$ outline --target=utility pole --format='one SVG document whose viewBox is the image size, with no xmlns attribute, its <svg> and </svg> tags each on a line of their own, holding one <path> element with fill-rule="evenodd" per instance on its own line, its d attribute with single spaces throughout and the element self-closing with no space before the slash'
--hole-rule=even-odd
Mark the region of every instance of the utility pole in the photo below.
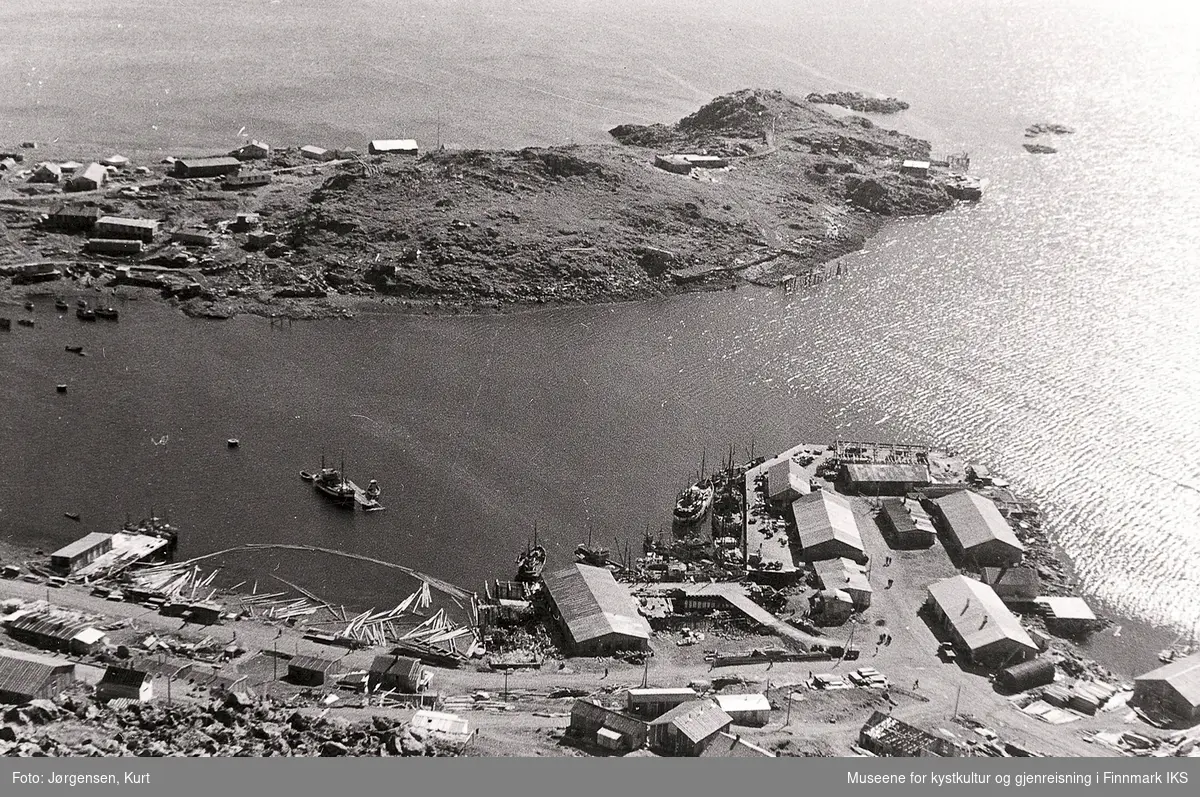
<svg viewBox="0 0 1200 797">
<path fill-rule="evenodd" d="M 504 699 L 507 703 L 508 697 L 508 675 L 512 672 L 511 668 L 505 668 L 504 673 Z"/>
<path fill-rule="evenodd" d="M 959 701 L 961 697 L 961 683 L 957 690 L 956 697 L 952 719 L 957 719 L 959 706 Z"/>
<path fill-rule="evenodd" d="M 643 677 L 641 685 L 643 689 L 647 688 L 648 684 L 648 676 L 649 656 L 646 656 L 644 663 L 644 670 Z"/>
<path fill-rule="evenodd" d="M 272 658 L 273 666 L 273 681 L 278 680 L 277 669 L 278 659 L 277 640 L 273 642 L 273 654 Z"/>
<path fill-rule="evenodd" d="M 790 725 L 790 716 L 792 708 L 792 693 L 790 687 L 787 696 L 787 712 L 785 722 L 785 727 Z"/>
</svg>

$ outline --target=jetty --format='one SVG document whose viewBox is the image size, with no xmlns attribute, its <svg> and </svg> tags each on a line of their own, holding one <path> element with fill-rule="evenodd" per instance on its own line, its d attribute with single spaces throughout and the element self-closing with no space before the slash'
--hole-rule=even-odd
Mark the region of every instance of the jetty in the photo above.
<svg viewBox="0 0 1200 797">
<path fill-rule="evenodd" d="M 384 511 L 386 508 L 376 499 L 369 496 L 366 490 L 358 485 L 350 479 L 344 479 L 344 483 L 354 490 L 355 502 L 363 511 L 371 512 Z"/>
</svg>

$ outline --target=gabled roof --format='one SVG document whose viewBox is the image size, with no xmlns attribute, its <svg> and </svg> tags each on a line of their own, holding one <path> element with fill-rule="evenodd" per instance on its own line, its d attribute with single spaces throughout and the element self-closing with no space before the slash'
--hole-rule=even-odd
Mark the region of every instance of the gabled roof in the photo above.
<svg viewBox="0 0 1200 797">
<path fill-rule="evenodd" d="M 544 583 L 574 641 L 578 643 L 612 634 L 617 634 L 643 639 L 649 639 L 649 626 L 637 611 L 632 598 L 624 586 L 616 582 L 609 569 L 575 564 L 544 577 Z"/>
<path fill-rule="evenodd" d="M 390 655 L 377 655 L 370 666 L 370 672 L 376 674 L 407 678 L 414 681 L 419 677 L 422 666 L 418 659 L 409 657 Z"/>
<path fill-rule="evenodd" d="M 681 704 L 649 723 L 651 726 L 670 724 L 674 725 L 678 731 L 692 742 L 699 742 L 732 725 L 732 719 L 714 700 L 696 700 Z"/>
<path fill-rule="evenodd" d="M 230 156 L 221 156 L 217 157 L 193 158 L 182 158 L 176 161 L 177 164 L 182 164 L 185 169 L 191 169 L 207 167 L 217 167 L 240 168 L 241 163 L 237 158 Z"/>
<path fill-rule="evenodd" d="M 1040 579 L 1035 569 L 1030 567 L 1010 567 L 1006 568 L 984 567 L 982 571 L 982 581 L 992 587 L 1004 586 L 1021 587 L 1032 587 L 1035 591 L 1040 589 Z"/>
<path fill-rule="evenodd" d="M 20 695 L 35 695 L 52 676 L 63 672 L 73 672 L 75 665 L 69 662 L 0 648 L 0 692 L 8 692 Z"/>
<path fill-rule="evenodd" d="M 865 567 L 845 558 L 837 558 L 829 560 L 814 562 L 813 567 L 824 589 L 837 590 L 852 590 L 861 592 L 872 593 L 873 589 L 866 574 Z"/>
<path fill-rule="evenodd" d="M 959 575 L 936 582 L 929 587 L 929 593 L 970 650 L 977 650 L 1003 639 L 1009 639 L 1035 652 L 1039 649 L 1016 617 L 989 586 L 965 576 Z"/>
<path fill-rule="evenodd" d="M 847 463 L 843 465 L 848 480 L 852 482 L 868 482 L 927 484 L 931 481 L 927 466 L 916 464 L 897 464 Z"/>
<path fill-rule="evenodd" d="M 774 753 L 747 741 L 738 736 L 722 731 L 701 753 L 701 757 L 776 757 Z"/>
<path fill-rule="evenodd" d="M 766 695 L 759 693 L 748 693 L 746 694 L 738 694 L 716 695 L 715 699 L 719 707 L 727 713 L 735 712 L 760 711 L 771 711 L 770 703 Z"/>
<path fill-rule="evenodd" d="M 972 548 L 993 541 L 999 541 L 1020 551 L 1025 549 L 993 501 L 985 496 L 970 490 L 962 490 L 934 500 L 942 513 L 952 533 L 964 550 L 968 551 Z"/>
<path fill-rule="evenodd" d="M 97 221 L 97 225 L 112 225 L 136 228 L 141 229 L 156 230 L 159 223 L 157 220 L 137 218 L 129 218 L 113 216 L 103 216 Z"/>
<path fill-rule="evenodd" d="M 1165 665 L 1135 678 L 1135 682 L 1160 681 L 1167 681 L 1171 687 L 1193 706 L 1200 705 L 1200 653 L 1196 653 Z"/>
<path fill-rule="evenodd" d="M 152 679 L 150 673 L 132 668 L 124 667 L 108 666 L 101 680 L 102 684 L 139 687 L 146 681 Z"/>
<path fill-rule="evenodd" d="M 851 505 L 845 497 L 825 490 L 819 490 L 793 501 L 792 508 L 800 541 L 804 549 L 835 540 L 846 544 L 858 550 L 863 550 L 863 545 Z"/>
</svg>

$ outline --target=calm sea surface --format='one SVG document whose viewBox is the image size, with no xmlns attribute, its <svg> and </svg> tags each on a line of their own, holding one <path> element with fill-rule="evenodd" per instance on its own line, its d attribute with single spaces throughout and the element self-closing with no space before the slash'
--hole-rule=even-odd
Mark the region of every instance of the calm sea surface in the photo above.
<svg viewBox="0 0 1200 797">
<path fill-rule="evenodd" d="M 563 309 L 490 318 L 407 319 L 384 315 L 271 329 L 264 320 L 197 323 L 149 301 L 127 304 L 120 325 L 82 326 L 39 305 L 39 327 L 0 336 L 0 533 L 52 547 L 80 533 L 61 513 L 81 511 L 85 528 L 102 530 L 153 508 L 184 526 L 183 556 L 254 540 L 317 544 L 378 555 L 469 586 L 505 574 L 535 525 L 562 561 L 585 535 L 637 545 L 644 530 L 662 525 L 674 493 L 706 458 L 845 436 L 926 441 L 956 448 L 991 464 L 1041 501 L 1089 590 L 1108 610 L 1192 630 L 1200 615 L 1200 227 L 1194 219 L 1200 196 L 1200 23 L 1165 3 L 977 2 L 506 2 L 9 0 L 0 7 L 0 141 L 35 139 L 71 156 L 227 150 L 244 134 L 281 144 L 362 145 L 366 137 L 409 135 L 471 147 L 602 141 L 616 122 L 676 119 L 718 93 L 756 84 L 794 92 L 852 88 L 907 98 L 914 109 L 886 122 L 931 139 L 939 152 L 970 150 L 973 172 L 992 180 L 985 202 L 937 217 L 894 224 L 849 262 L 850 275 L 799 297 L 749 289 L 613 307 Z M 354 516 L 326 508 L 295 475 L 324 455 L 344 459 L 351 477 L 381 481 L 389 512 Z M 383 605 L 409 585 L 295 555 L 269 564 L 338 600 Z M 1072 125 L 1054 156 L 1027 155 L 1022 130 L 1037 120 Z M 65 342 L 87 345 L 88 359 L 64 354 Z"/>
</svg>

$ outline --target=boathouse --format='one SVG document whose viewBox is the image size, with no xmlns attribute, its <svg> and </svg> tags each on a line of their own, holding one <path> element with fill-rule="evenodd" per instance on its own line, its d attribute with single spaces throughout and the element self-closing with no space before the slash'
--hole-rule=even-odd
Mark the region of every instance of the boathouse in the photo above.
<svg viewBox="0 0 1200 797">
<path fill-rule="evenodd" d="M 655 719 L 670 710 L 683 703 L 698 699 L 699 696 L 696 691 L 688 687 L 677 688 L 630 688 L 626 694 L 626 710 L 631 713 L 647 719 Z"/>
<path fill-rule="evenodd" d="M 1016 616 L 1008 609 L 992 589 L 979 581 L 958 575 L 933 583 L 928 589 L 927 605 L 935 622 L 946 632 L 957 649 L 972 663 L 997 668 L 1005 667 L 1037 657 L 1039 650 Z"/>
<path fill-rule="evenodd" d="M 1200 720 L 1200 652 L 1166 664 L 1134 679 L 1134 694 L 1130 700 L 1131 704 L 1148 710 L 1164 712 L 1189 723 Z"/>
<path fill-rule="evenodd" d="M 931 164 L 929 161 L 909 159 L 903 161 L 900 168 L 900 172 L 905 175 L 923 178 L 927 178 L 930 174 Z"/>
<path fill-rule="evenodd" d="M 75 663 L 6 648 L 0 648 L 0 704 L 24 704 L 36 699 L 53 699 L 75 681 Z"/>
<path fill-rule="evenodd" d="M 93 162 L 82 171 L 67 181 L 65 190 L 76 192 L 98 190 L 106 181 L 108 177 L 108 172 L 101 164 Z"/>
<path fill-rule="evenodd" d="M 103 702 L 113 699 L 123 699 L 146 703 L 153 698 L 153 677 L 149 672 L 129 667 L 108 666 L 96 687 L 96 699 Z"/>
<path fill-rule="evenodd" d="M 811 488 L 799 464 L 791 456 L 784 456 L 771 461 L 767 465 L 767 480 L 766 489 L 768 498 L 773 502 L 790 503 L 811 492 Z"/>
<path fill-rule="evenodd" d="M 848 558 L 860 563 L 865 563 L 867 558 L 850 502 L 845 497 L 826 490 L 818 490 L 792 502 L 792 512 L 804 557 L 809 562 L 840 557 Z"/>
<path fill-rule="evenodd" d="M 50 557 L 51 567 L 59 573 L 69 574 L 93 561 L 105 553 L 111 550 L 113 546 L 113 534 L 92 532 L 52 553 Z"/>
<path fill-rule="evenodd" d="M 650 631 L 648 623 L 639 613 L 629 591 L 616 581 L 608 569 L 579 564 L 574 564 L 543 577 L 544 582 L 551 604 L 552 614 L 559 625 L 569 655 L 608 655 L 619 650 L 647 650 Z"/>
<path fill-rule="evenodd" d="M 1021 562 L 1025 549 L 1002 514 L 990 498 L 969 490 L 961 490 L 931 501 L 946 536 L 947 547 L 965 562 L 977 566 L 1014 566 Z"/>
<path fill-rule="evenodd" d="M 370 154 L 390 154 L 417 155 L 419 151 L 417 141 L 410 139 L 405 139 L 401 140 L 371 140 L 367 149 Z"/>
<path fill-rule="evenodd" d="M 662 754 L 672 756 L 697 757 L 714 741 L 720 733 L 728 731 L 733 719 L 712 699 L 690 701 L 680 705 L 648 724 L 650 748 Z"/>
<path fill-rule="evenodd" d="M 605 748 L 617 751 L 630 751 L 640 749 L 645 746 L 648 736 L 648 728 L 644 720 L 623 713 L 587 699 L 577 699 L 572 706 L 568 733 L 577 739 L 598 745 Z"/>
<path fill-rule="evenodd" d="M 812 566 L 822 589 L 845 591 L 851 598 L 855 610 L 864 611 L 870 607 L 873 593 L 873 589 L 868 579 L 865 566 L 844 557 L 813 562 Z"/>
<path fill-rule="evenodd" d="M 237 174 L 241 167 L 241 161 L 234 157 L 222 157 L 198 158 L 186 158 L 175 161 L 173 169 L 173 176 L 177 178 L 203 178 Z"/>
<path fill-rule="evenodd" d="M 930 476 L 927 466 L 920 464 L 891 464 L 845 463 L 840 467 L 838 482 L 841 489 L 845 492 L 873 496 L 902 496 L 930 485 Z"/>
<path fill-rule="evenodd" d="M 152 242 L 158 227 L 158 221 L 150 219 L 116 217 L 118 216 L 104 216 L 96 221 L 93 231 L 97 238 L 138 240 L 147 243 Z"/>
</svg>

